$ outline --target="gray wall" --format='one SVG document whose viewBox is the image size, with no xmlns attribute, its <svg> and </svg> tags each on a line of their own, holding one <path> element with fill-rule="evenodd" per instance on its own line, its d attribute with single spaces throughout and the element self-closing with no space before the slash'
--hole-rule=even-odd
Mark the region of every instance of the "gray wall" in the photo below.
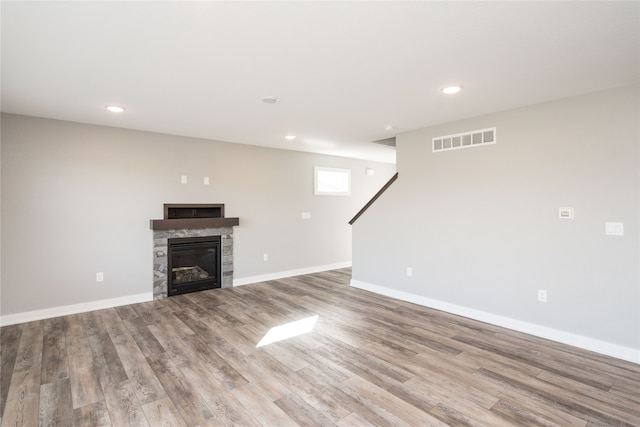
<svg viewBox="0 0 640 427">
<path fill-rule="evenodd" d="M 351 261 L 351 229 L 347 222 L 395 171 L 395 165 L 189 138 L 13 115 L 2 114 L 2 252 L 1 313 L 5 315 L 152 292 L 152 234 L 148 220 L 163 218 L 163 203 L 225 203 L 227 217 L 240 217 L 240 226 L 234 228 L 235 280 L 347 262 Z M 313 167 L 317 165 L 352 169 L 352 197 L 313 196 Z M 95 272 L 105 272 L 105 282 L 96 284 Z M 311 220 L 301 220 L 300 212 L 311 212 Z M 364 173 L 368 166 L 377 172 L 372 178 Z M 180 175 L 188 175 L 189 184 L 180 184 Z M 203 176 L 210 177 L 211 185 L 203 185 Z M 269 253 L 269 261 L 263 261 L 263 253 Z"/>
<path fill-rule="evenodd" d="M 354 226 L 353 280 L 358 282 L 483 312 L 633 349 L 640 349 L 639 148 L 639 88 L 635 86 L 611 90 L 409 132 L 398 136 L 397 157 L 398 180 Z M 431 138 L 478 129 L 497 126 L 497 145 L 431 153 Z M 605 236 L 605 221 L 624 222 L 624 237 Z M 575 219 L 571 221 L 557 219 L 559 207 L 574 207 Z M 537 289 L 549 291 L 546 305 L 537 301 Z M 413 267 L 413 277 L 406 276 L 406 267 Z"/>
</svg>

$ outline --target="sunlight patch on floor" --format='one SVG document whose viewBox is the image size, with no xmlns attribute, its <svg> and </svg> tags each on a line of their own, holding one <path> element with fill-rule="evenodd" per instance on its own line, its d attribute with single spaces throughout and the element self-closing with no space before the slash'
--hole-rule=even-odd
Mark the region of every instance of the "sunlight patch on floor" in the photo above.
<svg viewBox="0 0 640 427">
<path fill-rule="evenodd" d="M 273 343 L 281 341 L 301 335 L 312 331 L 319 316 L 315 315 L 310 317 L 274 327 L 269 330 L 256 346 L 258 348 Z"/>
</svg>

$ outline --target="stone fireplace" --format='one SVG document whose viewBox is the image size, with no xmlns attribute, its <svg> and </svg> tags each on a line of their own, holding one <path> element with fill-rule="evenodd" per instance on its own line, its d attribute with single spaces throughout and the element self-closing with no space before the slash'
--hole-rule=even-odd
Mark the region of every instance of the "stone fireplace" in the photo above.
<svg viewBox="0 0 640 427">
<path fill-rule="evenodd" d="M 153 231 L 153 267 L 154 271 L 153 298 L 158 299 L 183 293 L 206 289 L 233 286 L 233 226 L 239 225 L 239 218 L 224 218 L 224 204 L 198 204 L 194 205 L 176 204 L 164 204 L 164 220 L 151 220 L 151 227 Z M 215 251 L 218 260 L 217 271 L 212 270 L 212 267 L 189 265 L 199 263 L 190 260 L 200 253 L 206 261 L 210 259 Z M 185 248 L 179 248 L 182 252 L 170 259 L 170 252 L 175 252 L 174 244 L 196 243 L 193 254 L 184 252 Z M 201 248 L 203 242 L 212 242 L 212 249 Z M 215 249 L 215 241 L 219 242 L 218 249 Z M 173 282 L 173 287 L 168 286 Z"/>
</svg>

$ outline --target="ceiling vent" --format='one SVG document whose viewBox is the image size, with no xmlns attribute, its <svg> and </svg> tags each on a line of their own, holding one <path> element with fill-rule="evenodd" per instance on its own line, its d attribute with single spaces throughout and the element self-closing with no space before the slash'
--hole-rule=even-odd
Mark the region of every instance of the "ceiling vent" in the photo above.
<svg viewBox="0 0 640 427">
<path fill-rule="evenodd" d="M 432 151 L 436 152 L 467 148 L 492 144 L 496 144 L 496 127 L 449 135 L 437 137 L 432 139 Z"/>
<path fill-rule="evenodd" d="M 371 141 L 374 143 L 385 145 L 389 146 L 396 147 L 396 137 L 389 137 L 391 138 L 379 139 L 381 140 Z"/>
</svg>

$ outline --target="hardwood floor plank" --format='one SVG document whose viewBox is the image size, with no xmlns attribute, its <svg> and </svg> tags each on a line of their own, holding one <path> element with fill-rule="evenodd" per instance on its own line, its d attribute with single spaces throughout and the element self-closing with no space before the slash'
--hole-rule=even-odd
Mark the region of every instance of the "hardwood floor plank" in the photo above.
<svg viewBox="0 0 640 427">
<path fill-rule="evenodd" d="M 103 388 L 110 384 L 118 384 L 128 379 L 120 358 L 107 331 L 102 333 L 89 336 L 89 341 L 92 348 L 94 365 L 97 374 L 100 382 Z"/>
<path fill-rule="evenodd" d="M 178 367 L 178 365 L 165 354 L 149 356 L 148 360 L 151 367 L 160 381 L 168 396 L 185 422 L 189 425 L 197 425 L 205 423 L 214 416 L 213 412 L 206 402 L 198 392 L 194 384 L 190 383 Z"/>
<path fill-rule="evenodd" d="M 30 427 L 37 426 L 39 421 L 39 394 L 21 394 L 18 398 L 6 401 L 7 402 L 0 427 Z"/>
<path fill-rule="evenodd" d="M 542 359 L 538 356 L 524 353 L 519 347 L 511 347 L 483 340 L 462 335 L 456 335 L 453 339 L 495 354 L 514 360 L 520 361 L 543 370 L 559 375 L 574 379 L 578 381 L 603 390 L 609 390 L 611 386 L 609 380 L 599 375 L 585 375 L 584 370 L 577 369 L 565 364 L 562 369 L 558 369 L 551 360 L 546 358 Z"/>
<path fill-rule="evenodd" d="M 98 402 L 74 409 L 73 416 L 74 414 L 74 425 L 77 427 L 85 426 L 98 427 L 108 427 L 112 426 L 111 420 L 109 414 L 106 404 L 103 400 Z"/>
<path fill-rule="evenodd" d="M 82 313 L 81 316 L 84 322 L 85 330 L 88 337 L 97 335 L 107 332 L 106 326 L 103 319 L 101 315 L 101 310 L 97 311 L 93 311 Z"/>
<path fill-rule="evenodd" d="M 423 411 L 410 404 L 384 389 L 373 384 L 358 376 L 355 376 L 343 382 L 346 387 L 381 408 L 395 415 L 410 425 L 415 426 L 419 425 L 432 426 L 444 426 L 447 425 L 441 422 L 430 414 Z"/>
<path fill-rule="evenodd" d="M 127 320 L 132 319 L 138 316 L 134 309 L 132 305 L 124 305 L 126 306 L 122 306 L 114 307 L 114 309 L 122 320 Z"/>
<path fill-rule="evenodd" d="M 325 357 L 324 357 L 316 351 L 324 347 L 314 340 L 312 345 L 308 345 L 304 338 L 292 342 L 282 343 L 286 346 L 290 346 L 294 348 L 298 357 L 308 362 L 308 366 L 297 372 L 301 372 L 310 370 L 315 371 L 320 371 L 318 375 L 326 379 L 327 384 L 333 384 L 340 383 L 349 378 L 355 375 L 352 371 Z"/>
<path fill-rule="evenodd" d="M 47 383 L 42 385 L 40 391 L 39 414 L 39 427 L 50 426 L 56 426 L 65 427 L 72 426 L 74 422 L 74 415 L 71 391 L 70 380 L 68 378 L 57 381 Z"/>
<path fill-rule="evenodd" d="M 186 312 L 190 313 L 197 317 L 202 317 L 208 315 L 208 311 L 200 306 L 197 301 L 199 301 L 206 304 L 206 300 L 199 299 L 191 294 L 182 294 L 184 295 L 179 295 L 171 299 L 174 304 L 175 302 L 175 307 L 172 308 L 173 313 L 176 315 Z"/>
<path fill-rule="evenodd" d="M 610 399 L 608 393 L 601 393 L 600 398 L 605 397 L 605 400 L 594 398 L 584 393 L 571 393 L 572 404 L 577 408 L 590 408 L 599 407 L 610 416 L 633 423 L 636 420 L 640 420 L 640 407 L 629 407 L 614 400 Z M 519 382 L 526 385 L 528 391 L 535 390 L 540 397 L 553 400 L 560 404 L 564 396 L 568 394 L 564 388 L 550 382 L 541 380 L 537 377 L 533 378 L 516 372 L 507 372 L 504 376 L 509 378 L 512 382 Z M 597 413 L 594 417 L 598 419 L 603 419 L 603 413 Z M 595 392 L 602 391 L 598 388 L 595 388 Z M 479 371 L 480 374 L 485 374 L 485 371 Z M 584 413 L 592 413 L 590 410 Z"/>
<path fill-rule="evenodd" d="M 124 324 L 133 339 L 145 357 L 155 354 L 163 353 L 165 350 L 148 328 L 142 319 L 137 317 L 124 320 Z"/>
<path fill-rule="evenodd" d="M 66 340 L 67 354 L 68 358 L 76 356 L 92 357 L 92 352 L 89 344 L 88 337 L 86 333 L 85 324 L 81 314 L 76 314 L 72 315 L 66 316 L 67 324 Z"/>
<path fill-rule="evenodd" d="M 293 371 L 297 371 L 309 366 L 309 361 L 299 357 L 298 351 L 291 351 L 291 346 L 281 345 L 285 343 L 277 343 L 277 345 L 268 345 L 262 348 L 261 351 L 265 352 L 271 357 L 284 365 L 289 369 Z"/>
<path fill-rule="evenodd" d="M 37 369 L 40 370 L 42 358 L 43 342 L 43 322 L 41 321 L 25 323 L 21 336 L 14 367 L 14 372 L 23 372 Z"/>
<path fill-rule="evenodd" d="M 372 354 L 345 344 L 339 340 L 335 340 L 330 337 L 324 337 L 325 345 L 322 349 L 315 352 L 320 353 L 352 372 L 362 377 L 375 383 L 389 379 L 391 381 L 405 382 L 414 376 L 414 374 L 402 368 L 392 364 Z"/>
<path fill-rule="evenodd" d="M 194 335 L 182 338 L 186 345 L 191 349 L 193 353 L 198 359 L 200 364 L 206 367 L 207 369 L 215 379 L 229 389 L 233 389 L 249 382 L 242 374 L 235 369 L 223 358 L 218 355 L 199 335 Z"/>
<path fill-rule="evenodd" d="M 505 329 L 496 334 L 495 339 L 498 344 L 506 342 L 512 344 L 516 347 L 522 349 L 528 354 L 543 355 L 547 358 L 561 360 L 572 368 L 582 372 L 600 377 L 603 383 L 610 382 L 627 382 L 634 386 L 640 378 L 640 364 L 634 364 L 614 359 L 592 352 L 582 350 L 541 338 L 511 331 Z"/>
<path fill-rule="evenodd" d="M 561 393 L 555 394 L 553 392 L 543 389 L 539 389 L 520 380 L 512 378 L 486 370 L 483 368 L 479 370 L 479 375 L 491 378 L 510 388 L 526 394 L 533 398 L 544 402 L 562 411 L 589 422 L 600 423 L 607 425 L 625 426 L 632 427 L 640 417 L 635 413 L 628 414 L 622 413 L 613 408 L 596 409 L 578 402 Z"/>
<path fill-rule="evenodd" d="M 198 363 L 194 363 L 180 369 L 185 376 L 207 403 L 213 412 L 213 417 L 208 421 L 206 425 L 224 426 L 234 426 L 261 427 L 260 423 L 248 412 L 228 389 L 217 381 L 209 372 L 206 367 Z"/>
<path fill-rule="evenodd" d="M 84 355 L 77 355 L 69 358 L 69 375 L 71 382 L 72 397 L 74 409 L 95 403 L 104 400 L 103 392 L 99 381 L 97 372 L 94 364 L 93 357 L 88 357 Z"/>
<path fill-rule="evenodd" d="M 290 392 L 297 392 L 300 394 L 312 392 L 314 385 L 307 382 L 294 371 L 289 369 L 277 360 L 274 359 L 264 352 L 258 351 L 252 354 L 251 362 L 258 371 L 270 373 L 270 382 L 280 384 L 282 388 Z"/>
<path fill-rule="evenodd" d="M 266 375 L 264 370 L 258 366 L 256 356 L 252 354 L 245 355 L 240 352 L 231 345 L 216 346 L 215 352 L 225 359 L 233 368 L 239 372 L 255 387 L 262 393 L 274 400 L 281 398 L 290 392 L 289 388 L 284 384 L 276 380 L 272 380 L 271 375 Z"/>
<path fill-rule="evenodd" d="M 41 374 L 41 367 L 43 347 L 43 321 L 29 322 L 23 326 L 16 354 L 13 372 L 9 386 L 5 408 L 2 419 L 2 425 L 23 426 L 37 425 L 39 417 L 39 409 Z"/>
<path fill-rule="evenodd" d="M 361 396 L 352 396 L 344 391 L 349 391 L 341 384 L 328 385 L 317 391 L 316 396 L 326 402 L 326 406 L 333 408 L 333 412 L 340 418 L 336 421 L 336 424 L 346 417 L 350 414 L 365 414 L 364 417 L 372 424 L 380 426 L 395 425 L 398 420 L 392 415 L 380 408 L 373 407 L 372 404 Z"/>
<path fill-rule="evenodd" d="M 609 357 L 349 287 L 350 269 L 339 269 L 233 288 L 217 289 L 131 305 L 0 328 L 0 427 L 19 425 L 117 426 L 130 425 L 209 427 L 232 426 L 386 426 L 393 427 L 433 425 L 602 427 L 640 425 L 640 365 Z M 257 343 L 271 328 L 314 315 L 320 316 L 311 332 L 257 348 Z"/>
<path fill-rule="evenodd" d="M 539 426 L 548 427 L 552 426 L 571 427 L 583 427 L 588 424 L 585 420 L 577 418 L 565 413 L 554 410 L 539 404 L 538 402 L 533 402 L 517 394 L 512 394 L 507 398 L 500 400 L 491 408 L 491 412 L 495 414 L 504 420 L 504 424 L 515 426 Z"/>
<path fill-rule="evenodd" d="M 115 311 L 103 311 L 102 313 L 115 349 L 122 366 L 139 402 L 142 404 L 151 403 L 167 396 L 164 390 L 144 356 L 127 330 L 122 321 Z"/>
<path fill-rule="evenodd" d="M 255 327 L 250 328 L 245 325 L 232 328 L 225 327 L 220 329 L 221 334 L 226 338 L 227 342 L 243 354 L 253 354 L 256 350 L 256 346 L 266 332 L 257 333 Z"/>
<path fill-rule="evenodd" d="M 578 393 L 593 399 L 612 404 L 616 407 L 621 408 L 640 408 L 640 403 L 637 399 L 640 395 L 640 391 L 637 391 L 637 395 L 635 400 L 628 395 L 621 395 L 608 391 L 604 391 L 598 388 L 590 387 L 582 383 L 569 378 L 561 377 L 543 370 L 536 378 L 540 380 L 561 388 L 568 393 L 574 394 Z"/>
<path fill-rule="evenodd" d="M 132 387 L 128 380 L 118 383 L 110 383 L 105 387 L 104 392 L 105 401 L 109 414 L 113 426 L 124 426 L 149 427 L 149 424 L 140 404 L 136 398 Z"/>
<path fill-rule="evenodd" d="M 354 374 L 345 375 L 340 372 L 325 367 L 321 368 L 311 365 L 309 365 L 304 368 L 297 370 L 296 372 L 298 376 L 308 383 L 314 384 L 317 389 L 324 389 L 328 385 L 340 383 L 353 376 Z"/>
<path fill-rule="evenodd" d="M 142 405 L 142 409 L 145 414 L 150 426 L 155 427 L 155 426 L 170 427 L 189 427 L 178 413 L 170 398 L 166 397 L 162 399 Z"/>
<path fill-rule="evenodd" d="M 182 339 L 185 336 L 195 334 L 191 331 L 190 333 L 185 333 L 184 328 L 178 325 L 171 323 L 160 325 L 154 324 L 152 325 L 148 325 L 148 328 L 161 345 L 166 353 L 171 356 L 172 360 L 180 366 L 189 364 L 192 357 L 194 356 L 190 349 L 186 346 Z M 147 358 L 157 359 L 165 353 L 153 355 Z"/>
<path fill-rule="evenodd" d="M 275 404 L 279 407 L 300 426 L 328 426 L 334 423 L 302 399 L 294 394 L 289 394 L 275 401 Z"/>
<path fill-rule="evenodd" d="M 369 422 L 377 426 L 384 427 L 412 427 L 397 415 L 380 406 L 348 387 L 341 386 L 340 388 L 335 387 L 327 391 L 332 395 L 346 407 L 352 408 L 353 412 L 364 418 Z"/>
<path fill-rule="evenodd" d="M 20 339 L 22 332 L 23 325 L 11 325 L 0 329 L 0 411 L 0 415 L 4 413 L 9 389 L 15 365 Z"/>
<path fill-rule="evenodd" d="M 335 424 L 338 427 L 375 427 L 375 426 L 362 417 L 356 413 L 352 413 L 347 416 L 343 418 Z"/>
<path fill-rule="evenodd" d="M 229 324 L 225 321 L 221 322 L 217 321 L 223 317 L 221 316 L 215 317 L 211 315 L 197 317 L 188 312 L 175 313 L 177 317 L 198 336 L 205 340 L 215 341 L 218 336 L 218 328 L 227 326 L 233 329 L 237 327 L 243 326 L 243 323 L 237 320 L 233 323 Z M 220 309 L 215 311 L 219 313 Z M 215 328 L 211 327 L 216 324 Z"/>
<path fill-rule="evenodd" d="M 170 323 L 173 316 L 173 312 L 168 306 L 174 303 L 172 299 L 166 298 L 171 301 L 165 303 L 161 300 L 157 300 L 136 304 L 132 306 L 133 309 L 143 321 L 147 325 L 160 325 L 164 323 Z"/>
<path fill-rule="evenodd" d="M 65 317 L 58 317 L 44 320 L 44 330 L 41 380 L 42 384 L 53 382 L 69 377 L 66 340 L 67 326 L 67 321 Z"/>
<path fill-rule="evenodd" d="M 273 400 L 264 394 L 250 383 L 247 383 L 230 391 L 243 406 L 247 412 L 253 413 L 256 419 L 260 422 L 263 427 L 277 426 L 282 427 L 294 427 L 299 425 L 280 408 L 275 404 Z"/>
</svg>

